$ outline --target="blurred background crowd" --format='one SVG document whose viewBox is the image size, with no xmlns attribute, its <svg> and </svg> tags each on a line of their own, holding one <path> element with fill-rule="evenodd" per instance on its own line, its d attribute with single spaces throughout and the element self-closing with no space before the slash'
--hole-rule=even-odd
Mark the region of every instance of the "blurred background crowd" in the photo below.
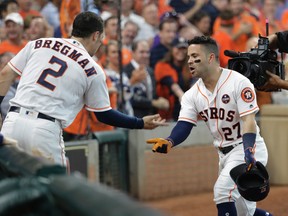
<svg viewBox="0 0 288 216">
<path fill-rule="evenodd" d="M 141 117 L 150 114 L 158 113 L 169 121 L 177 121 L 182 94 L 187 90 L 197 81 L 190 74 L 186 63 L 187 41 L 198 35 L 205 35 L 213 37 L 218 43 L 220 50 L 220 63 L 221 67 L 227 67 L 229 58 L 224 55 L 224 50 L 233 50 L 239 52 L 246 52 L 257 45 L 259 33 L 263 36 L 288 29 L 288 0 L 122 0 L 120 5 L 118 0 L 2 0 L 0 6 L 0 69 L 30 41 L 45 37 L 61 37 L 66 38 L 70 36 L 71 26 L 75 15 L 82 11 L 92 11 L 101 16 L 104 21 L 105 38 L 101 47 L 94 57 L 95 61 L 102 66 L 107 76 L 107 83 L 112 107 L 130 115 Z M 107 130 L 113 130 L 114 128 L 98 122 L 94 115 L 83 109 L 78 115 L 72 125 L 65 129 L 64 140 L 85 139 L 90 136 L 91 132 Z M 258 92 L 257 96 L 260 112 L 262 104 L 277 103 L 288 103 L 288 92 Z M 14 95 L 18 83 L 17 79 L 2 103 L 1 112 L 5 116 L 9 106 L 8 102 Z M 266 22 L 270 22 L 267 33 Z M 283 61 L 286 65 L 286 55 Z"/>
</svg>

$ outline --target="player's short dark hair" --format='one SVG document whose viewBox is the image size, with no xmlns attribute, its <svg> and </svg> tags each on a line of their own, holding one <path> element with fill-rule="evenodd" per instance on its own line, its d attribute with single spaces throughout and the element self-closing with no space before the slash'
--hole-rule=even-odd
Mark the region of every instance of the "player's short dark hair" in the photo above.
<svg viewBox="0 0 288 216">
<path fill-rule="evenodd" d="M 203 45 L 204 48 L 205 46 L 206 51 L 210 52 L 215 54 L 217 61 L 219 57 L 219 49 L 216 41 L 212 38 L 208 36 L 195 36 L 193 39 L 189 40 L 188 41 L 188 45 L 195 44 Z"/>
<path fill-rule="evenodd" d="M 88 37 L 93 33 L 97 31 L 98 31 L 101 33 L 103 33 L 104 29 L 103 25 L 103 21 L 101 17 L 96 14 L 92 12 L 86 11 L 88 12 L 83 12 L 77 15 L 74 20 L 73 25 L 72 33 L 71 35 L 75 37 L 79 37 L 83 38 Z"/>
</svg>

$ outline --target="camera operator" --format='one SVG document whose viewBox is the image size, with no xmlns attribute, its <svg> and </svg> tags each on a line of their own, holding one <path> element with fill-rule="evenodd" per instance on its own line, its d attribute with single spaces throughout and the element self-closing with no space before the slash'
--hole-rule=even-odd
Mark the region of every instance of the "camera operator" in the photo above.
<svg viewBox="0 0 288 216">
<path fill-rule="evenodd" d="M 269 42 L 269 47 L 272 49 L 279 49 L 279 52 L 283 52 L 288 53 L 288 31 L 281 31 L 283 32 L 278 32 L 274 34 L 268 36 Z M 288 90 L 288 81 L 286 80 L 281 79 L 280 77 L 268 71 L 266 71 L 269 76 L 269 78 L 266 84 L 260 88 L 259 89 L 259 90 L 266 91 L 270 89 L 284 89 Z"/>
</svg>

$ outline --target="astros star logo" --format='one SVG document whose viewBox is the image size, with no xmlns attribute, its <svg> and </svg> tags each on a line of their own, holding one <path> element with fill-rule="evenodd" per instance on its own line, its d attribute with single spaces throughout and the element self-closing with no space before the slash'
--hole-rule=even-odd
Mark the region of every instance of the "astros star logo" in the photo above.
<svg viewBox="0 0 288 216">
<path fill-rule="evenodd" d="M 241 96 L 242 100 L 248 103 L 253 101 L 255 97 L 254 93 L 250 87 L 247 87 L 243 89 L 241 93 Z"/>
</svg>

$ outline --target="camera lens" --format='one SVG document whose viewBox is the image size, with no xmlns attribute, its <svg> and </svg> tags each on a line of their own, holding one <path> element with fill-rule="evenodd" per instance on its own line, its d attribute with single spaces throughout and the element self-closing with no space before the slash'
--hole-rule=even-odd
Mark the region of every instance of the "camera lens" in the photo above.
<svg viewBox="0 0 288 216">
<path fill-rule="evenodd" d="M 237 61 L 232 65 L 231 69 L 236 71 L 247 77 L 250 75 L 250 72 L 246 61 Z"/>
</svg>

